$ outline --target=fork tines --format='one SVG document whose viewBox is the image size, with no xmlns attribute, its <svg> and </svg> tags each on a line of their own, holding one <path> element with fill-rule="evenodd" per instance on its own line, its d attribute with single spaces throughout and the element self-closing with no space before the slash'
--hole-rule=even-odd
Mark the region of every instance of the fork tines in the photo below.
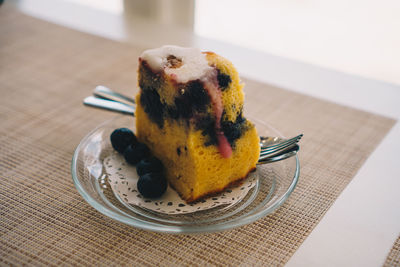
<svg viewBox="0 0 400 267">
<path fill-rule="evenodd" d="M 280 143 L 269 146 L 262 148 L 261 149 L 260 155 L 263 156 L 282 150 L 287 149 L 287 148 L 296 144 L 299 142 L 303 135 L 304 134 L 301 134 L 297 136 L 284 141 Z"/>
</svg>

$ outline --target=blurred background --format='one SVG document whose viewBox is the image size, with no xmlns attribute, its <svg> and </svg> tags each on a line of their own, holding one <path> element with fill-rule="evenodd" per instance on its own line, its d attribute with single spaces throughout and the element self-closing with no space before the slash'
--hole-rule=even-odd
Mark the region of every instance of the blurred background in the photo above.
<svg viewBox="0 0 400 267">
<path fill-rule="evenodd" d="M 400 0 L 281 0 L 277 1 L 267 0 L 96 0 L 7 0 L 27 13 L 61 24 L 117 40 L 131 41 L 147 47 L 162 45 L 167 43 L 185 46 L 197 46 L 203 49 L 204 40 L 213 40 L 218 43 L 225 43 L 334 70 L 367 78 L 400 85 Z"/>
</svg>

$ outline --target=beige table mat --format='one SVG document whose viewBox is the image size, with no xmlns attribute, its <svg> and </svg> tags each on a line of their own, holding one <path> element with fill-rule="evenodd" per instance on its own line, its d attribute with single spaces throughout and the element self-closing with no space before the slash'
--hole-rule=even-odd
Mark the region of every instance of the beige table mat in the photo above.
<svg viewBox="0 0 400 267">
<path fill-rule="evenodd" d="M 396 267 L 400 266 L 400 235 L 395 242 L 388 255 L 385 261 L 384 266 L 385 267 Z"/>
<path fill-rule="evenodd" d="M 102 215 L 84 201 L 75 189 L 70 175 L 70 163 L 75 148 L 83 137 L 97 125 L 115 115 L 109 112 L 82 106 L 82 99 L 90 94 L 95 85 L 103 84 L 131 95 L 135 93 L 137 58 L 142 49 L 78 32 L 25 16 L 11 9 L 2 7 L 0 13 L 0 219 L 0 263 L 19 265 L 137 265 L 260 265 L 277 266 L 284 265 L 313 229 L 395 122 L 391 119 L 324 101 L 252 81 L 246 80 L 247 112 L 268 122 L 289 137 L 302 131 L 305 135 L 301 144 L 301 176 L 298 186 L 285 204 L 273 214 L 249 225 L 220 233 L 192 235 L 172 235 L 147 232 L 122 224 Z"/>
</svg>

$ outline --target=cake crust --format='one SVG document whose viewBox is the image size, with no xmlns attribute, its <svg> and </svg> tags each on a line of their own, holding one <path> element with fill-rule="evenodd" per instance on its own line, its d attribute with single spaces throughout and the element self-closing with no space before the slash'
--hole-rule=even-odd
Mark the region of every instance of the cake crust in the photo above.
<svg viewBox="0 0 400 267">
<path fill-rule="evenodd" d="M 231 182 L 222 188 L 218 189 L 216 189 L 213 191 L 208 192 L 194 198 L 185 199 L 186 202 L 190 204 L 190 203 L 194 203 L 199 201 L 205 198 L 210 197 L 217 195 L 221 193 L 227 189 L 231 187 L 239 186 L 249 175 L 251 173 L 257 170 L 255 166 L 252 170 L 251 168 L 246 175 L 242 177 L 239 177 L 238 179 Z M 184 197 L 180 195 L 180 197 L 184 199 Z M 170 186 L 174 188 L 175 189 L 173 186 L 173 185 Z"/>
</svg>

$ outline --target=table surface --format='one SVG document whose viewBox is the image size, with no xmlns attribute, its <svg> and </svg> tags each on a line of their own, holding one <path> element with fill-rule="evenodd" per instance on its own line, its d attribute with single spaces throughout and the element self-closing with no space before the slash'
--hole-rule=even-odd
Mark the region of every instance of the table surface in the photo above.
<svg viewBox="0 0 400 267">
<path fill-rule="evenodd" d="M 16 2 L 19 9 L 30 15 L 82 31 L 121 41 L 154 47 L 169 43 L 178 43 L 185 46 L 195 46 L 221 53 L 232 61 L 243 76 L 298 92 L 399 120 L 400 116 L 400 86 L 380 81 L 367 79 L 280 57 L 197 36 L 185 30 L 171 28 L 166 35 L 156 23 L 134 19 L 129 28 L 124 23 L 124 19 L 119 16 L 68 3 L 50 4 L 45 9 L 38 5 L 34 5 L 29 1 Z M 397 190 L 400 186 L 400 169 L 397 153 L 400 149 L 400 126 L 398 122 L 372 154 L 317 226 L 289 261 L 286 266 L 381 266 L 400 232 L 400 195 Z M 74 16 L 69 16 L 70 12 L 74 12 Z"/>
</svg>

